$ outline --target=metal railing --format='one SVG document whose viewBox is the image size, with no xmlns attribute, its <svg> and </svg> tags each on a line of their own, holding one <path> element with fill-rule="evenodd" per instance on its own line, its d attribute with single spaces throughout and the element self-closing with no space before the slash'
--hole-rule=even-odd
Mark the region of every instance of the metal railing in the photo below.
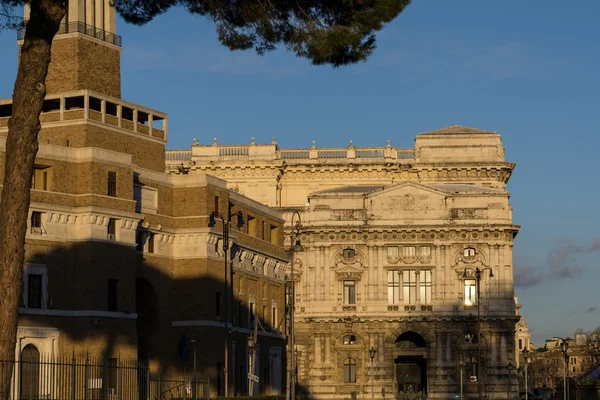
<svg viewBox="0 0 600 400">
<path fill-rule="evenodd" d="M 70 356 L 59 357 L 30 352 L 19 361 L 0 361 L 0 374 L 12 374 L 11 382 L 7 398 L 11 400 L 21 399 L 26 400 L 155 400 L 186 399 L 210 399 L 210 383 L 207 377 L 194 380 L 194 376 L 162 379 L 160 374 L 151 374 L 148 364 L 144 362 L 126 361 L 115 358 L 74 357 Z M 4 393 L 0 392 L 0 398 L 6 398 Z"/>
<path fill-rule="evenodd" d="M 57 34 L 61 34 L 74 33 L 78 32 L 107 42 L 117 46 L 122 47 L 122 36 L 109 32 L 81 22 L 70 22 L 68 23 L 61 23 Z M 27 21 L 25 21 L 22 27 L 17 30 L 17 40 L 23 40 L 24 38 Z"/>
</svg>

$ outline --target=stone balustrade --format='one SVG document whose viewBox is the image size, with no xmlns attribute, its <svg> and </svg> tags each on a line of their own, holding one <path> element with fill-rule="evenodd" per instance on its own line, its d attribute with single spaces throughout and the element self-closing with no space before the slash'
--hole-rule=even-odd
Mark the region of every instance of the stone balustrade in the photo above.
<svg viewBox="0 0 600 400">
<path fill-rule="evenodd" d="M 249 145 L 218 145 L 216 137 L 212 144 L 205 145 L 199 144 L 196 139 L 190 150 L 167 150 L 165 158 L 168 163 L 178 163 L 193 160 L 200 160 L 204 161 L 215 160 L 257 159 L 264 160 L 283 160 L 290 162 L 305 160 L 378 160 L 401 160 L 414 161 L 415 154 L 413 149 L 391 147 L 390 140 L 385 147 L 354 147 L 351 140 L 349 146 L 345 148 L 317 148 L 315 141 L 310 148 L 292 148 L 280 149 L 274 139 L 270 144 L 256 144 L 253 137 Z"/>
<path fill-rule="evenodd" d="M 40 118 L 41 124 L 66 123 L 73 121 L 92 121 L 139 134 L 167 141 L 167 114 L 143 107 L 115 98 L 107 96 L 88 90 L 75 91 L 48 95 L 44 101 L 43 110 Z M 12 111 L 12 99 L 1 99 L 0 104 L 0 130 L 7 127 Z"/>
</svg>

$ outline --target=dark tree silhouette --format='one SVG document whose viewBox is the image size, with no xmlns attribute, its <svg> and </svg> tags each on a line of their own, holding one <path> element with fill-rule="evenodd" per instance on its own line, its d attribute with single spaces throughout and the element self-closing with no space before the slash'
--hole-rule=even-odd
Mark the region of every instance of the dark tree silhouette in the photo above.
<svg viewBox="0 0 600 400">
<path fill-rule="evenodd" d="M 128 22 L 141 25 L 174 6 L 184 7 L 191 13 L 202 16 L 214 23 L 220 43 L 233 50 L 244 50 L 253 48 L 260 54 L 273 50 L 279 44 L 316 64 L 329 64 L 337 67 L 365 60 L 375 49 L 375 33 L 399 14 L 408 4 L 410 0 L 192 0 L 113 0 L 117 12 Z M 45 82 L 50 62 L 52 42 L 68 7 L 68 0 L 0 0 L 0 28 L 14 27 L 20 22 L 13 12 L 15 7 L 28 3 L 31 10 L 29 20 L 25 22 L 25 33 L 13 95 L 12 113 L 8 126 L 9 130 L 6 146 L 5 172 L 0 209 L 0 323 L 0 359 L 13 361 L 24 256 L 24 245 L 30 196 L 30 186 L 34 163 L 38 148 L 39 119 L 46 91 Z M 11 376 L 1 376 L 0 391 L 9 383 Z"/>
</svg>

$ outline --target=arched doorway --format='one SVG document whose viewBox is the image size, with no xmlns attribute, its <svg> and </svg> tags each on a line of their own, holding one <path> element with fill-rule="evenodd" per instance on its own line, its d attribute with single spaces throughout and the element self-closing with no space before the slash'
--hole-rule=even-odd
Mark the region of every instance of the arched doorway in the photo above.
<svg viewBox="0 0 600 400">
<path fill-rule="evenodd" d="M 23 349 L 21 354 L 20 373 L 20 399 L 35 400 L 39 398 L 39 375 L 40 353 L 36 346 L 32 344 L 28 344 Z"/>
<path fill-rule="evenodd" d="M 410 399 L 419 394 L 427 394 L 427 363 L 426 359 L 427 351 L 427 344 L 424 338 L 420 334 L 410 331 L 402 334 L 397 338 L 395 343 L 396 349 L 396 356 L 394 362 L 394 372 L 396 391 L 400 399 Z"/>
</svg>

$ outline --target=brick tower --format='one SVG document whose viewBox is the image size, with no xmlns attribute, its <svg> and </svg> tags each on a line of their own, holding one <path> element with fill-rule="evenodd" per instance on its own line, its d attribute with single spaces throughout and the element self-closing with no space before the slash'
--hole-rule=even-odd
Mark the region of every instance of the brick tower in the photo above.
<svg viewBox="0 0 600 400">
<path fill-rule="evenodd" d="M 86 89 L 117 98 L 121 98 L 120 81 L 120 63 L 121 37 L 116 34 L 116 9 L 110 5 L 110 0 L 69 0 L 67 12 L 53 43 L 52 52 L 52 61 L 50 65 L 46 83 L 48 94 Z M 29 6 L 25 5 L 25 19 L 29 19 Z"/>
</svg>

